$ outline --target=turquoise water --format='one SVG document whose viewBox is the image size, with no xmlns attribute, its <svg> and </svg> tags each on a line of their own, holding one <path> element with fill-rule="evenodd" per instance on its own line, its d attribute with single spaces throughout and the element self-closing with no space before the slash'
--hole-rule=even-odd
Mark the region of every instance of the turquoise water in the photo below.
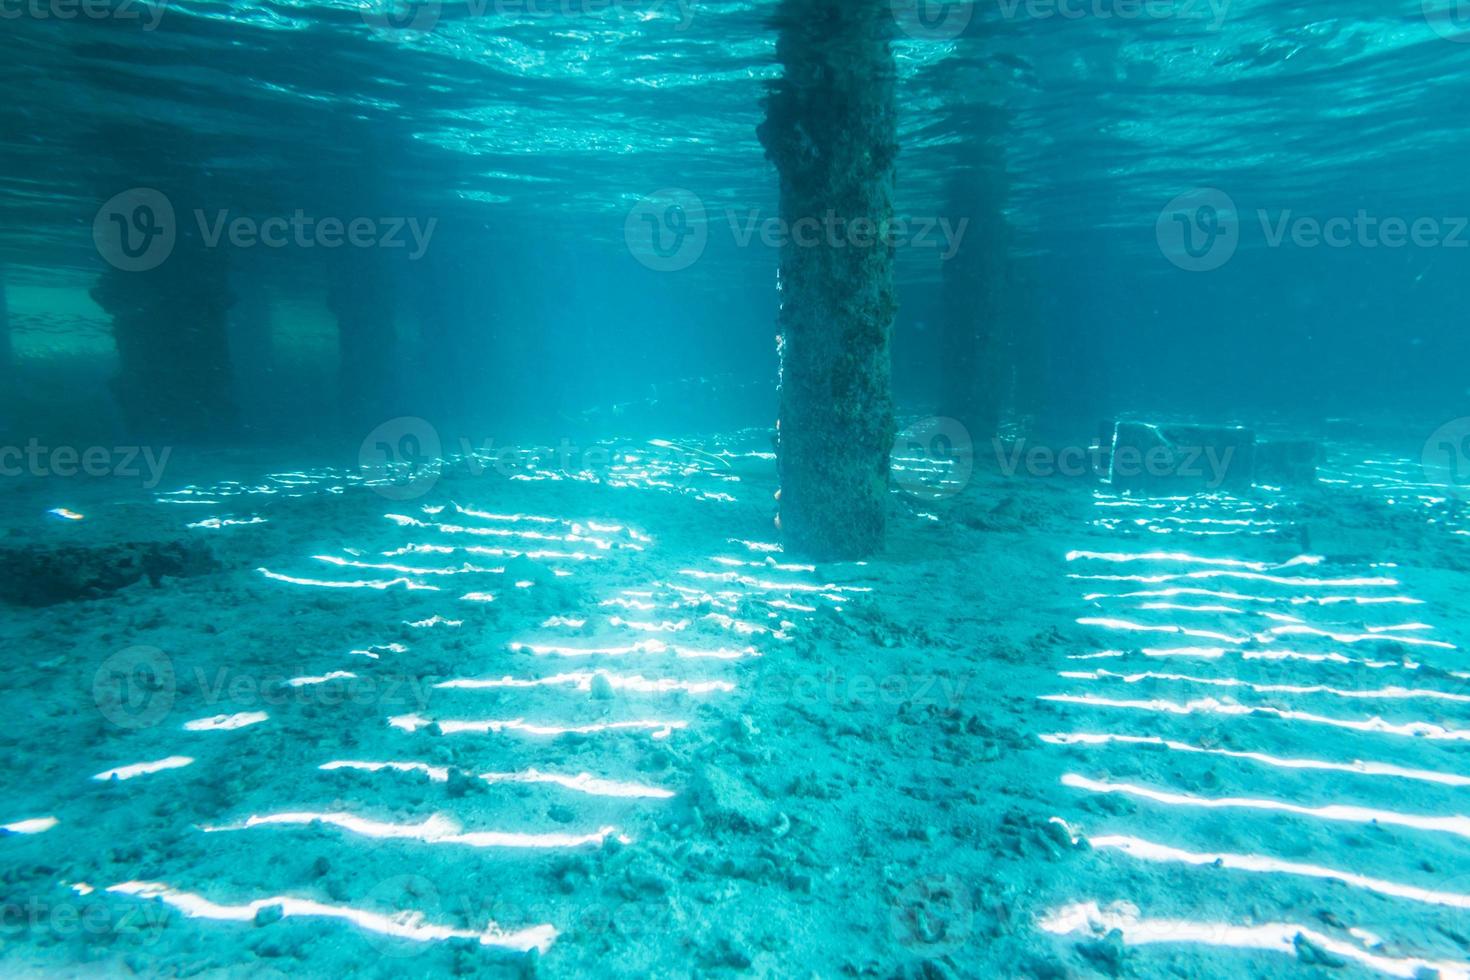
<svg viewBox="0 0 1470 980">
<path fill-rule="evenodd" d="M 1005 977 L 1470 976 L 1470 667 L 1464 656 L 1470 450 L 1462 250 L 1470 246 L 1462 102 L 1470 22 L 1452 2 L 872 2 L 885 44 L 838 32 L 864 0 L 428 3 L 28 3 L 4 5 L 0 172 L 0 750 L 0 976 Z M 892 252 L 851 238 L 886 196 L 882 86 L 893 76 Z M 800 71 L 803 37 L 825 59 L 806 109 L 782 80 Z M 791 246 L 791 217 L 854 207 Z M 879 545 L 852 549 L 877 507 Z M 862 346 L 892 328 L 872 367 Z"/>
</svg>

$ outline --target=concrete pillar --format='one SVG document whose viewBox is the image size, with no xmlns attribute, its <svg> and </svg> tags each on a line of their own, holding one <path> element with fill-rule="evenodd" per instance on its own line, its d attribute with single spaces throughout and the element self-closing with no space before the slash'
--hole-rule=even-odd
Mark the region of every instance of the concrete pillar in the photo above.
<svg viewBox="0 0 1470 980">
<path fill-rule="evenodd" d="M 895 64 L 888 34 L 892 20 L 889 0 L 781 0 L 777 54 L 785 75 L 773 88 L 759 135 L 780 177 L 780 213 L 788 233 L 779 261 L 781 378 L 778 465 L 781 486 L 780 525 L 789 549 L 820 560 L 852 560 L 870 555 L 883 545 L 888 492 L 889 460 L 895 434 L 891 388 L 890 341 L 896 308 L 892 248 L 885 233 L 892 219 L 897 136 L 894 90 Z"/>
<path fill-rule="evenodd" d="M 943 265 L 941 363 L 942 392 L 940 414 L 960 421 L 977 442 L 989 440 L 997 430 L 1010 386 L 1011 364 L 1009 339 L 1002 320 L 1007 300 L 1010 242 L 1004 216 L 999 167 L 961 167 L 954 172 L 948 197 L 951 221 L 966 228 L 957 252 Z"/>
<path fill-rule="evenodd" d="M 14 354 L 11 336 L 6 287 L 5 265 L 0 264 L 0 431 L 4 430 L 13 422 L 10 417 L 14 407 L 14 393 L 16 384 Z"/>
<path fill-rule="evenodd" d="M 118 405 L 132 438 L 207 443 L 234 435 L 237 422 L 226 314 L 234 301 L 229 286 L 225 248 L 207 247 L 191 222 L 181 222 L 177 241 L 166 260 L 148 271 L 128 271 L 109 264 L 91 291 L 92 297 L 112 318 L 120 371 L 113 383 Z"/>
<path fill-rule="evenodd" d="M 350 431 L 368 431 L 398 414 L 399 360 L 395 324 L 395 299 L 392 267 L 381 248 L 345 248 L 334 257 L 328 299 L 329 310 L 337 317 L 339 346 L 338 402 L 342 424 Z"/>
</svg>

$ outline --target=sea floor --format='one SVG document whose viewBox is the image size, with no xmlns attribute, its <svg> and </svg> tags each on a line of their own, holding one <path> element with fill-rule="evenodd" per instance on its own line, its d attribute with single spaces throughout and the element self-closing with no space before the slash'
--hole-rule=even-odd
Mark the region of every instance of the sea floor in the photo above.
<svg viewBox="0 0 1470 980">
<path fill-rule="evenodd" d="M 367 478 L 341 461 L 226 454 L 180 462 L 158 488 L 47 479 L 3 488 L 10 544 L 205 539 L 221 566 L 207 575 L 139 583 L 103 598 L 4 613 L 0 743 L 0 972 L 7 976 L 684 976 L 841 977 L 1470 976 L 1470 667 L 1464 655 L 1469 546 L 1454 503 L 1425 483 L 1413 454 L 1366 442 L 1335 442 L 1319 487 L 1168 499 L 1123 498 L 1096 481 L 1010 477 L 982 450 L 968 481 L 901 461 L 888 553 L 869 563 L 814 566 L 782 554 L 772 522 L 776 472 L 765 435 L 733 434 L 689 443 L 639 442 L 581 469 L 462 458 L 439 469 Z"/>
</svg>

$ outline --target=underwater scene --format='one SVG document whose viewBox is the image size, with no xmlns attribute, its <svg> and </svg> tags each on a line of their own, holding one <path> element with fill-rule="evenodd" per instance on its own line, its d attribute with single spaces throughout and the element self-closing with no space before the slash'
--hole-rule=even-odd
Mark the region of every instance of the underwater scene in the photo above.
<svg viewBox="0 0 1470 980">
<path fill-rule="evenodd" d="M 0 978 L 727 978 L 891 980 L 1306 977 L 1470 980 L 1470 191 L 1470 3 L 1429 0 L 0 0 L 0 822 Z"/>
</svg>

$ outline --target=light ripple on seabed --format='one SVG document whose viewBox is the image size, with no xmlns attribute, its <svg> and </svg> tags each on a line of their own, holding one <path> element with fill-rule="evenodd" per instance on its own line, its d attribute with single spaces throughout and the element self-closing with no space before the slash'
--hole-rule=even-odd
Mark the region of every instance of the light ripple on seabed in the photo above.
<svg viewBox="0 0 1470 980">
<path fill-rule="evenodd" d="M 1057 689 L 1040 694 L 1073 729 L 1038 733 L 1044 743 L 1068 754 L 1063 782 L 1083 805 L 1107 795 L 1128 797 L 1133 808 L 1088 806 L 1065 817 L 1096 856 L 1095 894 L 1066 895 L 1040 925 L 1049 932 L 1085 938 L 1117 929 L 1127 946 L 1268 951 L 1310 962 L 1350 963 L 1392 976 L 1470 977 L 1462 952 L 1426 951 L 1418 943 L 1441 909 L 1470 909 L 1470 869 L 1460 848 L 1470 831 L 1463 792 L 1470 780 L 1438 745 L 1470 738 L 1469 692 L 1457 645 L 1414 610 L 1425 605 L 1392 565 L 1342 567 L 1308 555 L 1285 562 L 1255 559 L 1265 535 L 1286 527 L 1272 503 L 1228 498 L 1137 500 L 1097 494 L 1095 529 L 1125 536 L 1119 549 L 1075 550 L 1065 558 L 1089 611 L 1076 619 L 1097 646 L 1070 654 L 1078 669 L 1059 671 Z M 1349 468 L 1344 484 L 1380 493 L 1385 506 L 1421 500 L 1412 465 Z M 1383 830 L 1351 846 L 1333 827 Z M 1200 553 L 1153 543 L 1193 539 Z M 1250 883 L 1268 876 L 1289 886 L 1269 891 Z M 1353 733 L 1342 739 L 1324 739 L 1316 726 Z M 1211 813 L 1230 813 L 1229 826 L 1204 818 Z M 1145 873 L 1146 866 L 1170 870 L 1165 877 Z"/>
<path fill-rule="evenodd" d="M 1421 713 L 1464 703 L 1467 693 L 1433 686 L 1466 674 L 1433 668 L 1459 652 L 1420 611 L 1424 603 L 1391 567 L 1336 567 L 1309 556 L 1282 563 L 1255 557 L 1262 534 L 1284 526 L 1271 504 L 1220 499 L 1141 501 L 1098 495 L 1094 527 L 1110 533 L 1137 532 L 1117 548 L 1074 551 L 1065 566 L 1088 606 L 1077 617 L 1101 647 L 1071 655 L 1079 669 L 1058 671 L 1059 688 L 1037 696 L 1066 707 L 1073 730 L 1037 732 L 1043 743 L 1071 754 L 1065 789 L 1139 801 L 1135 815 L 1067 814 L 1066 827 L 1082 827 L 1096 855 L 1200 876 L 1199 897 L 1223 874 L 1340 888 L 1328 905 L 1369 897 L 1393 904 L 1363 905 L 1364 925 L 1341 935 L 1305 919 L 1318 908 L 1299 897 L 1266 923 L 1248 921 L 1237 906 L 1205 901 L 1141 873 L 1122 877 L 1123 902 L 1068 895 L 1038 926 L 1064 936 L 1117 928 L 1130 945 L 1218 946 L 1299 956 L 1303 947 L 1394 976 L 1437 968 L 1446 977 L 1466 975 L 1464 964 L 1399 943 L 1395 922 L 1424 910 L 1470 907 L 1470 876 L 1430 876 L 1363 849 L 1320 848 L 1316 829 L 1288 843 L 1269 827 L 1258 854 L 1213 839 L 1216 825 L 1146 820 L 1156 809 L 1179 815 L 1229 810 L 1241 824 L 1279 813 L 1317 828 L 1339 824 L 1412 831 L 1418 853 L 1455 854 L 1418 838 L 1470 837 L 1455 796 L 1422 796 L 1416 810 L 1393 787 L 1419 784 L 1452 792 L 1470 786 L 1470 776 L 1401 756 L 1397 742 L 1456 737 L 1469 725 L 1433 723 Z M 514 739 L 493 744 L 524 767 L 461 773 L 489 785 L 538 786 L 567 798 L 664 807 L 681 789 L 599 771 L 561 771 L 544 756 L 561 733 L 603 738 L 676 738 L 693 720 L 670 714 L 592 723 L 555 714 L 601 690 L 629 693 L 654 706 L 671 693 L 697 699 L 737 694 L 736 664 L 778 648 L 820 603 L 840 608 L 854 590 L 818 579 L 810 566 L 783 562 L 770 542 L 731 540 L 722 553 L 670 566 L 670 575 L 605 590 L 583 608 L 554 609 L 506 645 L 503 661 L 436 684 L 457 697 L 455 713 L 385 715 L 379 723 L 401 733 L 432 726 L 447 737 Z M 605 576 L 612 566 L 631 567 L 660 548 L 654 537 L 624 523 L 448 505 L 385 513 L 384 526 L 402 535 L 387 547 L 306 558 L 329 574 L 268 571 L 260 578 L 274 588 L 401 589 L 425 595 L 426 609 L 401 625 L 426 634 L 465 628 L 464 603 L 495 603 L 505 591 L 545 585 L 507 574 L 522 557 L 558 578 Z M 264 910 L 342 922 L 395 942 L 420 944 L 469 939 L 488 949 L 550 951 L 573 909 L 557 922 L 491 922 L 470 929 L 417 909 L 388 913 L 372 902 L 326 902 L 261 884 L 257 895 L 223 895 L 147 880 L 101 884 L 109 894 L 164 903 L 189 918 L 249 922 Z M 358 799 L 329 811 L 281 804 L 197 827 L 223 837 L 296 832 L 306 824 L 404 847 L 460 847 L 507 854 L 597 847 L 610 839 L 634 842 L 621 827 L 605 824 L 548 833 L 534 827 L 465 827 L 458 815 L 439 812 L 411 820 L 379 818 L 369 782 L 357 784 Z M 321 758 L 312 767 L 323 780 L 347 771 L 383 779 L 411 775 L 446 784 L 453 767 L 411 758 Z M 414 644 L 362 641 L 289 684 L 314 687 L 352 680 L 354 657 L 411 666 Z M 1221 786 L 1176 786 L 1167 772 L 1116 778 L 1109 771 L 1137 762 L 1139 751 L 1224 765 Z M 265 711 L 199 717 L 182 728 L 194 739 L 232 739 L 271 728 Z M 116 764 L 92 778 L 122 782 L 197 765 L 195 754 Z M 1350 743 L 1351 758 L 1311 753 L 1310 725 L 1342 726 L 1368 740 Z M 474 713 L 475 697 L 499 692 L 524 699 L 542 715 L 501 707 L 494 718 Z M 1 826 L 9 834 L 47 834 L 58 818 L 46 815 Z M 1240 554 L 1198 554 L 1171 541 L 1189 538 L 1217 549 L 1238 541 Z M 1127 649 L 1133 636 L 1175 644 Z M 651 479 L 642 489 L 663 493 L 684 491 Z M 1307 782 L 1275 784 L 1280 773 L 1309 775 Z M 694 492 L 691 497 L 721 507 L 721 495 Z M 766 609 L 766 622 L 749 621 L 751 605 Z M 391 579 L 357 579 L 362 571 L 387 573 Z"/>
<path fill-rule="evenodd" d="M 408 734 L 430 726 L 445 737 L 520 737 L 530 744 L 514 756 L 542 759 L 515 771 L 459 772 L 486 785 L 542 786 L 573 801 L 580 797 L 659 807 L 676 797 L 679 789 L 600 773 L 558 771 L 552 740 L 561 735 L 667 739 L 688 728 L 692 718 L 666 716 L 591 722 L 566 720 L 555 714 L 605 692 L 631 695 L 651 710 L 670 695 L 699 699 L 735 694 L 739 686 L 728 665 L 756 657 L 790 639 L 793 621 L 825 604 L 837 608 L 859 590 L 815 579 L 810 565 L 783 564 L 773 542 L 730 540 L 724 552 L 673 568 L 673 576 L 614 589 L 579 609 L 569 606 L 538 617 L 541 625 L 507 643 L 488 676 L 467 675 L 437 682 L 434 689 L 460 695 L 465 716 L 407 714 L 382 717 L 385 728 Z M 453 503 L 384 513 L 384 526 L 404 536 L 388 547 L 352 548 L 308 559 L 323 571 L 258 569 L 259 579 L 274 588 L 427 594 L 435 607 L 401 625 L 417 631 L 460 630 L 467 622 L 457 603 L 494 603 L 508 589 L 534 589 L 548 584 L 516 575 L 550 572 L 551 581 L 601 574 L 622 556 L 641 563 L 658 544 L 653 537 L 623 522 L 579 520 L 553 514 L 504 513 Z M 214 895 L 162 881 L 69 884 L 79 895 L 96 892 L 162 903 L 191 919 L 250 922 L 267 909 L 282 916 L 337 920 L 392 941 L 421 944 L 469 939 L 490 950 L 548 952 L 562 931 L 552 922 L 462 928 L 415 909 L 393 911 L 284 893 L 262 883 L 258 895 Z M 438 811 L 421 819 L 378 819 L 373 797 L 359 798 L 326 810 L 282 806 L 196 826 L 196 831 L 233 838 L 312 827 L 402 846 L 454 846 L 502 852 L 565 850 L 635 842 L 617 826 L 598 826 L 582 832 L 545 832 L 521 828 L 466 828 L 457 815 Z M 253 487 L 192 488 L 159 498 L 161 503 L 189 502 L 211 507 L 237 495 L 336 493 L 356 481 L 352 475 L 324 471 L 289 474 Z M 314 673 L 289 678 L 287 687 L 312 688 L 357 680 L 352 658 L 391 662 L 397 670 L 413 670 L 413 644 L 363 641 Z M 606 481 L 609 487 L 682 494 L 715 507 L 737 498 L 701 487 L 686 469 L 676 486 L 668 482 L 674 468 L 643 464 Z M 412 775 L 447 784 L 455 767 L 411 759 L 322 758 L 317 772 Z M 179 730 L 196 738 L 226 738 L 241 730 L 269 731 L 270 712 L 242 711 L 193 719 Z M 473 717 L 473 696 L 498 692 L 540 694 L 534 708 L 546 715 Z M 156 761 L 118 765 L 93 777 L 117 783 L 196 764 L 193 756 L 176 755 Z M 16 834 L 49 832 L 57 817 L 14 822 L 0 830 Z M 739 481 L 702 460 L 697 473 L 726 489 Z M 256 523 L 223 517 L 195 523 L 216 530 Z M 749 621 L 750 608 L 765 609 L 765 622 Z M 570 671 L 554 665 L 563 659 L 578 666 Z"/>
</svg>

